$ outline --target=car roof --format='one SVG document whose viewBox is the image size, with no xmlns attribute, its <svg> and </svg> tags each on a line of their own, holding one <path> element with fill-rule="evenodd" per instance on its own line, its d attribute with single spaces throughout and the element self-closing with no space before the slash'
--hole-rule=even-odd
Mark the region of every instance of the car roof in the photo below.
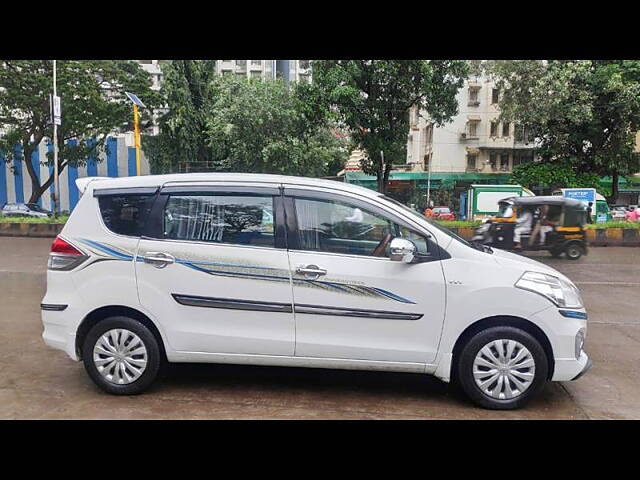
<svg viewBox="0 0 640 480">
<path fill-rule="evenodd" d="M 109 178 L 97 178 L 88 185 L 92 188 L 97 189 L 128 188 L 162 186 L 169 184 L 193 182 L 236 182 L 273 184 L 274 183 L 295 186 L 304 186 L 328 188 L 353 193 L 371 198 L 380 197 L 379 192 L 363 187 L 333 180 L 304 177 L 267 174 L 241 173 L 219 173 L 188 173 Z"/>
</svg>

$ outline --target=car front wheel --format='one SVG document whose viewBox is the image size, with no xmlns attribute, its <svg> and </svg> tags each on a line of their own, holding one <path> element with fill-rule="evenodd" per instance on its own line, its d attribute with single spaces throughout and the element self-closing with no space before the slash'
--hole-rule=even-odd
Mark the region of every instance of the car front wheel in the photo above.
<svg viewBox="0 0 640 480">
<path fill-rule="evenodd" d="M 513 409 L 520 408 L 533 397 L 546 381 L 548 373 L 548 362 L 543 348 L 533 336 L 521 329 L 508 326 L 497 326 L 480 331 L 467 341 L 462 350 L 457 365 L 457 377 L 462 388 L 472 401 L 487 409 Z"/>
<path fill-rule="evenodd" d="M 83 360 L 86 371 L 97 386 L 109 393 L 119 395 L 132 395 L 140 393 L 147 389 L 157 378 L 161 363 L 161 355 L 158 343 L 154 335 L 145 325 L 131 318 L 118 316 L 108 318 L 94 325 L 85 338 L 83 345 Z"/>
</svg>

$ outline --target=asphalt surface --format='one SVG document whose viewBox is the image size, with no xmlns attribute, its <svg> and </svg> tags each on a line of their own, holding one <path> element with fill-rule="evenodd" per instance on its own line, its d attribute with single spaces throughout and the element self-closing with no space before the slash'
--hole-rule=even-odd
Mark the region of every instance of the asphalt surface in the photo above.
<svg viewBox="0 0 640 480">
<path fill-rule="evenodd" d="M 639 419 L 640 413 L 640 249 L 628 247 L 591 248 L 589 255 L 575 262 L 552 259 L 542 252 L 531 255 L 567 274 L 581 289 L 589 314 L 589 327 L 586 349 L 594 363 L 592 370 L 575 382 L 551 383 L 524 409 L 506 412 L 489 411 L 475 407 L 453 388 L 435 378 L 409 374 L 219 365 L 173 365 L 147 394 L 129 397 L 115 397 L 98 390 L 85 373 L 82 364 L 70 360 L 63 352 L 49 348 L 43 343 L 39 306 L 46 287 L 45 270 L 51 239 L 0 237 L 0 389 L 0 419 L 387 419 L 493 419 L 516 418 L 545 419 Z"/>
</svg>

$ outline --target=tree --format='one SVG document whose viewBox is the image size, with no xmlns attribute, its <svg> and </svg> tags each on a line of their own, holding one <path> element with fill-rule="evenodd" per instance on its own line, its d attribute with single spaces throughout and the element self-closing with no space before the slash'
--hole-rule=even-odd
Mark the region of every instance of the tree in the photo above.
<svg viewBox="0 0 640 480">
<path fill-rule="evenodd" d="M 308 85 L 295 83 L 288 86 L 282 81 L 267 82 L 222 76 L 215 79 L 211 84 L 213 100 L 207 111 L 207 133 L 211 147 L 219 158 L 224 158 L 228 168 L 235 171 L 320 176 L 335 174 L 337 169 L 341 169 L 348 157 L 347 142 L 334 134 L 328 115 L 328 110 L 315 100 L 316 91 Z"/>
<path fill-rule="evenodd" d="M 640 61 L 579 60 L 560 61 L 500 61 L 493 64 L 490 70 L 497 78 L 497 84 L 501 91 L 500 107 L 504 120 L 520 122 L 534 134 L 539 144 L 538 151 L 544 162 L 568 160 L 576 171 L 592 173 L 613 178 L 610 201 L 615 201 L 618 194 L 619 177 L 637 172 L 640 168 L 638 154 L 634 152 L 634 137 L 640 126 Z"/>
<path fill-rule="evenodd" d="M 106 136 L 116 130 L 127 128 L 132 115 L 132 105 L 123 92 L 132 90 L 152 109 L 157 103 L 157 95 L 151 88 L 151 77 L 133 61 L 65 61 L 57 61 L 57 83 L 62 109 L 62 125 L 57 129 L 59 150 L 58 168 L 61 173 L 67 165 L 78 166 L 84 165 L 88 157 L 104 151 Z M 40 179 L 30 160 L 32 154 L 44 138 L 52 139 L 53 131 L 50 119 L 49 96 L 52 92 L 52 62 L 47 60 L 34 60 L 22 61 L 2 60 L 0 64 L 0 131 L 4 131 L 0 137 L 0 149 L 5 155 L 8 162 L 23 161 L 32 183 L 32 192 L 28 202 L 36 202 L 54 181 L 53 174 L 46 178 Z M 149 109 L 142 109 L 143 121 L 148 119 Z M 15 155 L 15 145 L 21 146 L 22 156 Z M 46 162 L 53 166 L 53 155 L 48 154 Z M 72 138 L 78 142 L 66 142 Z"/>
<path fill-rule="evenodd" d="M 409 128 L 409 112 L 413 107 L 427 113 L 431 121 L 438 126 L 445 124 L 457 113 L 456 95 L 469 71 L 465 61 L 451 60 L 325 60 L 313 62 L 314 84 L 320 93 L 318 97 L 325 103 L 334 107 L 340 120 L 350 131 L 354 142 L 367 153 L 362 165 L 363 170 L 367 173 L 376 175 L 380 192 L 385 192 L 392 164 L 403 162 L 406 155 L 406 141 Z"/>
<path fill-rule="evenodd" d="M 510 178 L 510 183 L 521 185 L 528 188 L 541 187 L 546 187 L 551 190 L 558 188 L 573 188 L 586 187 L 600 189 L 599 182 L 599 175 L 594 173 L 578 171 L 570 160 L 564 159 L 565 160 L 541 162 L 529 162 L 521 164 L 515 167 Z"/>
<path fill-rule="evenodd" d="M 216 75 L 215 60 L 173 60 L 160 63 L 164 78 L 162 93 L 168 110 L 159 120 L 160 132 L 157 136 L 144 136 L 143 146 L 150 163 L 152 173 L 166 173 L 193 169 L 208 170 L 224 170 L 228 167 L 225 162 L 209 144 L 209 136 L 206 131 L 208 114 L 214 100 L 211 83 Z"/>
</svg>

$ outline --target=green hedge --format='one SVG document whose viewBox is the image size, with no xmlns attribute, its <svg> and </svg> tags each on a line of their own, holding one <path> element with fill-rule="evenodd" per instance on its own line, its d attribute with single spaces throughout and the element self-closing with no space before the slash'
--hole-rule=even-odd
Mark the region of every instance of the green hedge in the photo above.
<svg viewBox="0 0 640 480">
<path fill-rule="evenodd" d="M 609 222 L 590 224 L 585 225 L 585 228 L 593 229 L 606 228 L 615 228 L 636 229 L 640 229 L 640 223 L 636 222 L 618 221 L 609 221 Z"/>
<path fill-rule="evenodd" d="M 33 223 L 56 224 L 64 224 L 68 219 L 70 215 L 62 215 L 58 218 L 52 217 L 27 217 L 5 216 L 0 216 L 0 223 Z"/>
</svg>

